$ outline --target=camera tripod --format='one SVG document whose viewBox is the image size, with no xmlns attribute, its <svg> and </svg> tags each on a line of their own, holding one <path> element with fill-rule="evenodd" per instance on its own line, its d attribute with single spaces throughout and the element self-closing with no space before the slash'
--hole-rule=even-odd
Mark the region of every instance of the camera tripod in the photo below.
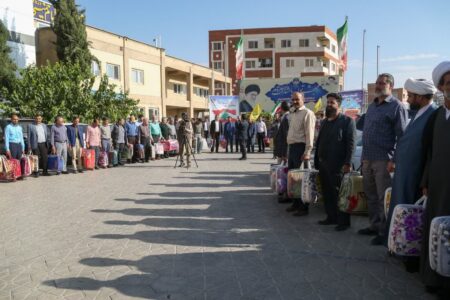
<svg viewBox="0 0 450 300">
<path fill-rule="evenodd" d="M 179 159 L 181 160 L 179 161 L 184 163 L 184 161 L 182 155 L 184 155 L 186 151 L 184 150 L 189 150 L 189 153 L 191 153 L 196 166 L 198 169 L 198 165 L 194 152 L 193 153 L 192 148 L 191 144 L 187 141 L 187 136 L 188 135 L 184 134 L 183 135 L 179 148 L 180 149 L 175 162 L 174 168 L 177 168 L 178 160 Z M 188 149 L 184 149 L 185 146 L 185 144 Z M 188 164 L 187 169 L 189 169 L 189 165 Z M 183 151 L 180 150 L 183 149 Z"/>
</svg>

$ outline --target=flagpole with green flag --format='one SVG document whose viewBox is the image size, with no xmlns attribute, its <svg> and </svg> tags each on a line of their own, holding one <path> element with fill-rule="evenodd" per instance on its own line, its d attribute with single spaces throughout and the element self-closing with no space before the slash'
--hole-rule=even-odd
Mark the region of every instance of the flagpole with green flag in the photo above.
<svg viewBox="0 0 450 300">
<path fill-rule="evenodd" d="M 271 112 L 271 116 L 274 117 L 274 116 L 279 110 L 281 106 L 281 101 L 277 101 L 279 102 L 276 102 L 274 107 L 272 108 Z"/>
<path fill-rule="evenodd" d="M 241 33 L 240 38 L 236 45 L 236 54 L 235 58 L 236 62 L 236 78 L 238 90 L 237 92 L 240 96 L 240 92 L 242 80 L 244 76 L 244 70 L 243 72 L 244 62 L 244 46 L 243 29 L 241 29 Z"/>
</svg>

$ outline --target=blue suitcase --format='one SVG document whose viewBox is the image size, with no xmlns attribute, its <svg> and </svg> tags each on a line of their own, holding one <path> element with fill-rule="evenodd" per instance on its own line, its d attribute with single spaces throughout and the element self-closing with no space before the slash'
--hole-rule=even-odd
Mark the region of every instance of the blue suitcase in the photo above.
<svg viewBox="0 0 450 300">
<path fill-rule="evenodd" d="M 49 155 L 48 158 L 48 171 L 54 171 L 59 173 L 62 172 L 64 163 L 63 158 L 57 155 Z"/>
</svg>

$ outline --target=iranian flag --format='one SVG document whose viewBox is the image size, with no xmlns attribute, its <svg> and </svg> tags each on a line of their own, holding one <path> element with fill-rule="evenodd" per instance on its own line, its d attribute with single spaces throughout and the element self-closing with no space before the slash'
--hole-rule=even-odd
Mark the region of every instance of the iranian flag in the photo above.
<svg viewBox="0 0 450 300">
<path fill-rule="evenodd" d="M 281 111 L 281 101 L 277 103 L 276 103 L 274 107 L 273 107 L 271 112 L 271 116 L 274 117 L 275 114 Z"/>
<path fill-rule="evenodd" d="M 243 62 L 244 58 L 243 49 L 243 39 L 242 34 L 236 46 L 236 79 L 238 80 L 242 80 L 243 76 Z"/>
<path fill-rule="evenodd" d="M 339 51 L 339 57 L 341 62 L 342 68 L 345 72 L 347 69 L 347 42 L 348 30 L 348 26 L 347 17 L 345 21 L 345 22 L 337 31 L 337 35 Z"/>
</svg>

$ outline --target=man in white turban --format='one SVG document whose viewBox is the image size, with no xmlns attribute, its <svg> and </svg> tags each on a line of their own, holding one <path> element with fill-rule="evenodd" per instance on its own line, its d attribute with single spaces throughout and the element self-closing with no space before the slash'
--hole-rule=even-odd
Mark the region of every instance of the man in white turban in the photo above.
<svg viewBox="0 0 450 300">
<path fill-rule="evenodd" d="M 411 111 L 414 116 L 406 128 L 403 135 L 398 139 L 394 156 L 395 170 L 392 187 L 391 201 L 387 218 L 387 224 L 390 224 L 394 207 L 398 204 L 414 204 L 422 195 L 422 191 L 420 187 L 425 159 L 423 152 L 422 138 L 424 129 L 430 117 L 436 109 L 432 100 L 436 90 L 432 82 L 427 80 L 409 78 L 405 83 L 404 87 L 407 91 Z M 418 272 L 420 264 L 419 257 L 414 257 L 403 258 L 406 267 L 409 272 Z"/>
<path fill-rule="evenodd" d="M 434 84 L 444 95 L 445 100 L 444 105 L 435 111 L 429 119 L 425 129 L 423 137 L 424 141 L 424 148 L 427 158 L 422 181 L 423 193 L 428 196 L 425 215 L 424 238 L 422 242 L 421 261 L 421 265 L 420 269 L 422 278 L 428 292 L 434 293 L 438 293 L 441 298 L 450 299 L 450 277 L 443 277 L 431 269 L 429 262 L 429 252 L 428 252 L 430 224 L 433 218 L 440 216 L 450 216 L 450 189 L 448 188 L 450 175 L 450 159 L 448 154 L 450 153 L 450 61 L 446 61 L 441 63 L 433 70 L 432 75 Z"/>
</svg>

